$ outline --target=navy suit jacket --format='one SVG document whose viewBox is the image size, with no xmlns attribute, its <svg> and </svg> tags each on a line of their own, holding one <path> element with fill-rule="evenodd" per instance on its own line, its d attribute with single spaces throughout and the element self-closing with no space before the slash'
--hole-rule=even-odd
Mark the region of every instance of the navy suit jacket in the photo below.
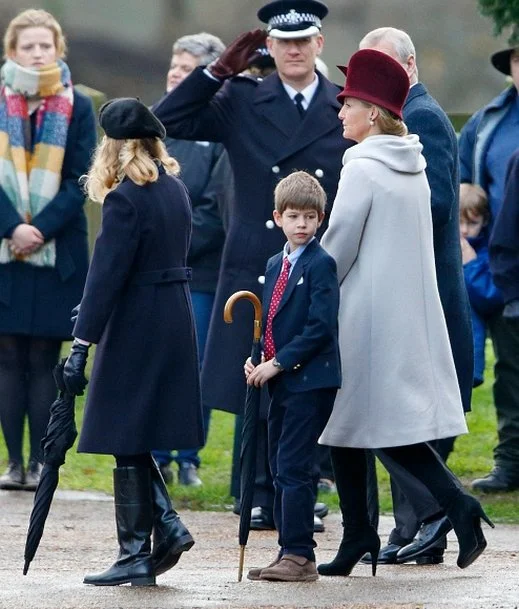
<svg viewBox="0 0 519 609">
<path fill-rule="evenodd" d="M 339 289 L 335 262 L 314 239 L 306 248 L 294 265 L 281 301 L 272 322 L 273 337 L 276 348 L 276 358 L 284 368 L 279 379 L 291 392 L 300 392 L 324 388 L 335 388 L 341 385 L 341 373 L 338 342 L 338 323 Z M 266 271 L 263 304 L 263 327 L 265 328 L 270 303 L 276 282 L 281 270 L 283 251 L 268 260 Z"/>
<path fill-rule="evenodd" d="M 470 411 L 473 375 L 473 344 L 469 304 L 464 282 L 459 233 L 459 166 L 457 141 L 455 132 L 446 114 L 422 83 L 418 83 L 411 88 L 403 110 L 403 117 L 409 131 L 418 135 L 423 146 L 423 154 L 427 162 L 426 173 L 430 185 L 434 248 L 437 282 L 442 306 L 445 316 L 464 409 Z"/>
</svg>

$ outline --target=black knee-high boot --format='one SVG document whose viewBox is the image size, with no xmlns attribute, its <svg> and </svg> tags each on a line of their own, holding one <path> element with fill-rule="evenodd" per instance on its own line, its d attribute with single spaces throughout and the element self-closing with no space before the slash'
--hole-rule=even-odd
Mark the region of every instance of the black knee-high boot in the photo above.
<svg viewBox="0 0 519 609">
<path fill-rule="evenodd" d="M 367 471 L 366 452 L 362 449 L 340 448 L 332 447 L 331 453 L 336 485 L 339 497 L 343 523 L 343 537 L 337 554 L 332 562 L 318 565 L 318 572 L 322 575 L 349 575 L 355 565 L 366 552 L 370 552 L 372 559 L 372 572 L 375 576 L 380 540 L 376 531 L 371 524 L 368 513 L 367 498 Z"/>
<path fill-rule="evenodd" d="M 147 586 L 155 584 L 155 575 L 151 555 L 151 535 L 153 524 L 153 514 L 151 496 L 150 469 L 142 467 L 116 467 L 114 471 L 114 495 L 117 532 L 120 550 L 117 560 L 109 569 L 100 574 L 86 575 L 83 583 L 101 586 L 118 585 L 128 583 L 137 586 Z"/>
<path fill-rule="evenodd" d="M 194 544 L 194 540 L 185 526 L 181 521 L 177 512 L 173 509 L 167 489 L 157 464 L 153 460 L 153 465 L 151 469 L 151 489 L 153 509 L 153 547 L 152 558 L 155 574 L 160 575 L 176 565 L 182 553 L 190 549 Z"/>
</svg>

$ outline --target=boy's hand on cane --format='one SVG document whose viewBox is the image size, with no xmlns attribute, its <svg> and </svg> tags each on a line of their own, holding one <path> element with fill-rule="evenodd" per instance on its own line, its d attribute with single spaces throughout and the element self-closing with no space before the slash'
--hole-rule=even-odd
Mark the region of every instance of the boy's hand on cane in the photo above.
<svg viewBox="0 0 519 609">
<path fill-rule="evenodd" d="M 253 368 L 253 369 L 248 375 L 248 377 L 246 372 L 247 382 L 248 385 L 252 385 L 259 387 L 263 386 L 267 381 L 275 376 L 281 372 L 281 369 L 273 365 L 273 358 L 270 361 L 264 362 Z"/>
</svg>

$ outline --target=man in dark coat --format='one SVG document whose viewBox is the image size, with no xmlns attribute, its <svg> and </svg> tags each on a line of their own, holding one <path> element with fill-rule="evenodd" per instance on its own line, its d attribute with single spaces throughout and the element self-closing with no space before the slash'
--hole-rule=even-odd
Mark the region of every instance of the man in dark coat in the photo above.
<svg viewBox="0 0 519 609">
<path fill-rule="evenodd" d="M 427 162 L 426 174 L 431 188 L 431 204 L 436 274 L 441 302 L 445 316 L 464 410 L 470 410 L 473 375 L 473 347 L 469 305 L 464 282 L 459 233 L 459 172 L 456 134 L 445 112 L 419 81 L 414 45 L 406 32 L 385 26 L 368 33 L 360 43 L 359 48 L 371 48 L 387 53 L 401 64 L 409 75 L 411 88 L 403 110 L 403 117 L 410 133 L 417 133 L 423 146 L 423 154 Z M 444 535 L 451 527 L 440 507 L 421 483 L 410 477 L 384 455 L 376 452 L 392 476 L 393 503 L 396 525 L 390 536 L 388 545 L 379 553 L 379 562 L 394 563 L 417 558 L 418 565 L 442 562 L 445 545 Z M 445 461 L 453 447 L 455 437 L 437 442 L 435 448 Z M 419 539 L 396 558 L 400 549 L 409 545 L 420 528 Z M 425 521 L 427 525 L 419 527 Z"/>
<path fill-rule="evenodd" d="M 204 139 L 223 143 L 228 152 L 235 179 L 235 191 L 223 255 L 221 273 L 209 333 L 202 376 L 202 397 L 212 407 L 235 413 L 242 412 L 246 387 L 243 377 L 243 363 L 250 353 L 252 338 L 252 312 L 245 303 L 236 305 L 232 327 L 223 322 L 223 309 L 227 298 L 237 290 L 250 290 L 261 298 L 266 261 L 284 246 L 283 233 L 275 227 L 272 217 L 274 187 L 279 180 L 297 169 L 304 169 L 319 179 L 328 197 L 327 216 L 337 189 L 342 155 L 348 144 L 342 137 L 342 128 L 337 117 L 340 106 L 335 97 L 340 89 L 315 71 L 315 59 L 322 51 L 324 40 L 320 30 L 324 4 L 311 0 L 285 0 L 271 3 L 259 11 L 259 18 L 268 23 L 267 47 L 274 59 L 277 71 L 262 80 L 235 76 L 245 69 L 254 50 L 263 44 L 264 34 L 258 30 L 241 36 L 227 48 L 220 59 L 205 69 L 199 67 L 155 107 L 155 112 L 164 124 L 170 137 L 189 139 Z M 318 234 L 327 227 L 325 221 Z"/>
</svg>

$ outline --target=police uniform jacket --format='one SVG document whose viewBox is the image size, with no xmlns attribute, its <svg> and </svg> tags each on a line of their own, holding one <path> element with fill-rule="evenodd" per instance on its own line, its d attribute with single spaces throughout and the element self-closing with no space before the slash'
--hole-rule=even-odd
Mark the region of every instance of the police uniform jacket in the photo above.
<svg viewBox="0 0 519 609">
<path fill-rule="evenodd" d="M 243 407 L 245 388 L 243 364 L 250 352 L 253 327 L 251 306 L 242 301 L 235 306 L 233 325 L 227 326 L 223 320 L 223 307 L 228 297 L 237 290 L 249 290 L 261 297 L 267 260 L 284 246 L 285 237 L 272 221 L 273 191 L 278 181 L 295 170 L 305 170 L 319 179 L 328 197 L 328 214 L 334 199 L 341 167 L 342 154 L 349 144 L 342 138 L 342 126 L 337 116 L 340 106 L 335 97 L 341 89 L 319 74 L 319 86 L 303 119 L 286 92 L 278 75 L 274 73 L 262 80 L 238 76 L 222 84 L 204 73 L 203 68 L 198 68 L 157 105 L 154 112 L 164 124 L 170 137 L 189 139 L 206 139 L 223 143 L 228 151 L 235 181 L 235 195 L 229 215 L 229 224 L 202 374 L 203 399 L 209 406 L 233 412 L 240 412 Z"/>
<path fill-rule="evenodd" d="M 78 449 L 82 452 L 123 455 L 140 454 L 154 449 L 193 448 L 203 444 L 197 349 L 187 277 L 186 261 L 191 229 L 190 202 L 182 181 L 166 174 L 161 166 L 159 180 L 140 187 L 127 178 L 105 198 L 101 230 L 97 239 L 73 336 L 97 344 Z"/>
</svg>

